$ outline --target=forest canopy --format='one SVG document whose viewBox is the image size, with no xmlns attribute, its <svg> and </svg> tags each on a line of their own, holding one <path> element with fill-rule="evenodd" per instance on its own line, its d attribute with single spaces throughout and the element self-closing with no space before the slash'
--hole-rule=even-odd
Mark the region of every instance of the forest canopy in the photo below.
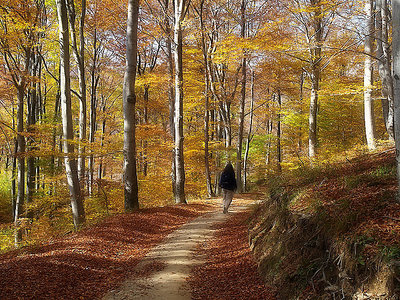
<svg viewBox="0 0 400 300">
<path fill-rule="evenodd" d="M 0 232 L 9 239 L 0 246 L 6 249 L 13 241 L 13 227 L 18 228 L 17 242 L 39 239 L 43 235 L 72 229 L 97 220 L 107 214 L 144 207 L 166 205 L 219 194 L 218 181 L 222 169 L 229 160 L 235 167 L 239 192 L 248 191 L 264 183 L 268 177 L 291 170 L 328 163 L 338 157 L 351 155 L 354 150 L 371 150 L 394 143 L 394 85 L 392 67 L 392 3 L 388 0 L 345 1 L 341 0 L 175 0 L 114 1 L 110 0 L 0 0 L 0 183 Z"/>
</svg>

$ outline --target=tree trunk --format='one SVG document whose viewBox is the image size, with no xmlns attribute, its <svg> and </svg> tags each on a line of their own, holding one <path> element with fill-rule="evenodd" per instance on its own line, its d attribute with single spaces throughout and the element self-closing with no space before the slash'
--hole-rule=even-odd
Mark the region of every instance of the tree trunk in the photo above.
<svg viewBox="0 0 400 300">
<path fill-rule="evenodd" d="M 394 0 L 392 1 L 393 37 L 393 62 L 394 84 L 394 102 L 395 126 L 395 136 L 396 152 L 397 170 L 398 190 L 397 199 L 400 203 L 400 121 L 399 123 L 400 117 L 400 0 Z"/>
<path fill-rule="evenodd" d="M 80 45 L 79 49 L 80 53 L 80 60 L 78 65 L 79 75 L 80 100 L 79 123 L 79 136 L 81 143 L 86 141 L 86 113 L 87 109 L 86 100 L 86 90 L 85 67 L 85 46 L 84 27 L 86 11 L 86 0 L 82 0 L 81 7 L 81 16 L 79 29 L 80 35 Z M 80 144 L 79 153 L 80 153 L 78 167 L 79 177 L 84 183 L 83 179 L 85 175 L 85 161 L 84 157 L 85 147 Z"/>
<path fill-rule="evenodd" d="M 17 223 L 19 218 L 22 213 L 22 207 L 24 203 L 25 199 L 25 141 L 25 137 L 21 134 L 24 130 L 24 87 L 20 86 L 17 90 L 18 96 L 17 122 L 17 133 L 18 131 L 17 139 L 17 143 L 18 147 L 16 152 L 17 160 L 17 193 L 15 209 L 14 216 L 14 220 L 17 225 Z"/>
<path fill-rule="evenodd" d="M 145 125 L 148 125 L 148 111 L 149 93 L 149 89 L 150 87 L 147 83 L 144 87 L 144 119 Z M 147 151 L 148 144 L 147 140 L 144 140 L 143 143 L 143 175 L 146 176 L 147 176 L 148 170 Z"/>
<path fill-rule="evenodd" d="M 55 157 L 54 153 L 56 152 L 56 148 L 57 132 L 56 127 L 53 127 L 52 134 L 52 153 L 51 157 L 50 168 L 51 176 L 54 178 L 56 174 L 55 169 L 56 171 L 55 164 Z M 56 94 L 55 105 L 54 109 L 53 122 L 57 124 L 58 120 L 60 112 L 60 104 L 61 98 L 59 86 Z M 55 184 L 51 183 L 50 195 L 51 195 L 56 192 L 55 191 Z"/>
<path fill-rule="evenodd" d="M 102 124 L 101 143 L 101 149 L 103 149 L 104 145 L 105 134 L 106 124 L 106 119 L 105 115 L 106 109 L 106 100 L 102 97 L 102 107 L 103 119 Z M 103 176 L 103 155 L 100 159 L 98 171 L 98 178 L 101 180 Z"/>
<path fill-rule="evenodd" d="M 71 105 L 70 74 L 70 62 L 69 41 L 67 9 L 65 0 L 56 0 L 59 25 L 59 38 L 61 54 L 60 67 L 60 86 L 61 106 L 63 129 L 63 150 L 65 154 L 64 160 L 67 180 L 70 194 L 73 219 L 75 228 L 77 229 L 85 222 L 85 216 L 83 202 L 78 175 L 76 160 L 73 157 L 74 149 L 74 145 L 72 142 L 74 137 L 73 132 Z"/>
<path fill-rule="evenodd" d="M 27 173 L 26 196 L 26 202 L 28 203 L 32 202 L 33 195 L 35 191 L 35 179 L 36 175 L 35 162 L 35 156 L 34 158 L 30 152 L 27 158 Z M 27 130 L 30 133 L 32 133 L 32 127 L 36 122 L 35 118 L 36 108 L 36 88 L 35 84 L 32 84 L 31 88 L 28 93 L 29 93 L 28 99 Z M 30 136 L 27 141 L 28 150 L 29 152 L 33 151 L 33 138 L 34 137 Z"/>
<path fill-rule="evenodd" d="M 139 208 L 138 191 L 138 186 L 136 166 L 136 151 L 135 128 L 135 109 L 136 103 L 135 86 L 137 59 L 137 32 L 138 24 L 139 0 L 128 0 L 127 38 L 126 67 L 124 79 L 123 96 L 124 126 L 124 173 L 125 211 L 131 211 Z"/>
<path fill-rule="evenodd" d="M 89 132 L 89 142 L 91 146 L 91 149 L 88 164 L 88 183 L 87 181 L 89 195 L 92 195 L 93 190 L 94 178 L 94 162 L 93 147 L 95 139 L 96 126 L 97 108 L 97 88 L 100 77 L 96 75 L 96 67 L 99 56 L 98 52 L 97 41 L 97 29 L 94 30 L 93 53 L 93 59 L 91 71 L 91 82 L 90 105 L 90 109 Z"/>
<path fill-rule="evenodd" d="M 299 99 L 300 103 L 299 114 L 302 115 L 303 115 L 303 111 L 304 93 L 304 89 L 305 73 L 303 69 L 300 75 L 300 83 L 299 94 L 300 92 Z M 303 152 L 302 135 L 303 129 L 300 122 L 298 129 L 298 149 L 299 155 Z"/>
<path fill-rule="evenodd" d="M 253 121 L 254 111 L 253 113 L 255 96 L 254 91 L 254 85 L 255 75 L 254 71 L 252 71 L 251 76 L 251 94 L 250 115 L 250 120 L 248 133 L 246 143 L 246 147 L 243 165 L 244 163 L 243 170 L 243 191 L 246 192 L 248 191 L 247 178 L 248 160 L 249 154 L 250 144 L 252 137 L 252 131 Z"/>
<path fill-rule="evenodd" d="M 237 188 L 238 193 L 241 193 L 243 189 L 242 174 L 242 145 L 243 141 L 244 121 L 244 115 L 246 95 L 246 83 L 247 77 L 246 58 L 243 50 L 243 56 L 241 69 L 242 73 L 241 86 L 241 96 L 239 110 L 239 124 L 237 146 L 236 172 Z M 246 0 L 242 0 L 241 7 L 241 38 L 244 39 L 245 37 L 246 23 L 245 14 L 246 4 Z"/>
<path fill-rule="evenodd" d="M 321 19 L 322 10 L 320 0 L 311 0 L 311 3 L 315 8 L 313 19 L 314 35 L 314 45 L 311 46 L 310 51 L 311 73 L 311 89 L 310 100 L 309 123 L 309 157 L 311 158 L 316 155 L 317 139 L 317 122 L 318 100 L 319 89 L 321 57 L 322 37 L 322 17 Z"/>
<path fill-rule="evenodd" d="M 92 147 L 91 152 L 89 157 L 88 168 L 88 187 L 89 195 L 92 195 L 93 190 L 94 176 L 94 163 L 93 146 L 95 139 L 96 126 L 97 110 L 97 86 L 100 78 L 95 76 L 95 63 L 94 63 L 92 72 L 91 77 L 91 81 L 92 85 L 91 90 L 90 115 L 90 121 L 89 142 Z"/>
<path fill-rule="evenodd" d="M 222 102 L 219 107 L 220 109 L 220 115 L 223 122 L 223 131 L 225 142 L 225 148 L 227 148 L 231 147 L 232 143 L 232 134 L 231 117 L 230 104 L 226 102 Z"/>
<path fill-rule="evenodd" d="M 368 27 L 368 31 L 365 37 L 365 41 L 364 50 L 365 54 L 364 67 L 364 110 L 365 130 L 368 148 L 371 150 L 375 149 L 374 122 L 374 113 L 372 97 L 373 73 L 372 59 L 373 49 L 372 51 L 373 43 L 374 26 L 373 13 L 373 0 L 367 0 L 365 4 L 365 9 L 367 20 Z"/>
<path fill-rule="evenodd" d="M 282 170 L 281 164 L 282 162 L 282 158 L 281 139 L 281 97 L 281 93 L 279 89 L 276 96 L 277 98 L 278 107 L 277 120 L 277 150 L 276 155 L 277 161 L 277 171 L 280 173 Z"/>
<path fill-rule="evenodd" d="M 79 101 L 80 105 L 79 110 L 79 137 L 80 143 L 78 149 L 79 156 L 78 159 L 78 171 L 81 182 L 85 175 L 85 155 L 84 157 L 85 148 L 84 144 L 86 139 L 86 126 L 87 128 L 86 113 L 87 108 L 86 101 L 86 90 L 85 67 L 85 62 L 84 58 L 85 52 L 85 45 L 84 28 L 86 12 L 86 0 L 81 0 L 81 15 L 79 25 L 79 47 L 78 45 L 75 25 L 76 17 L 74 0 L 67 0 L 68 4 L 68 12 L 70 23 L 72 46 L 73 51 L 76 62 L 77 62 L 79 79 Z"/>
<path fill-rule="evenodd" d="M 215 196 L 212 185 L 209 158 L 210 157 L 209 150 L 209 99 L 208 90 L 209 92 L 208 84 L 206 84 L 205 108 L 204 127 L 204 137 L 205 149 L 204 153 L 205 165 L 205 169 L 206 183 L 208 196 L 211 197 Z M 208 82 L 208 79 L 206 78 L 206 82 Z"/>
<path fill-rule="evenodd" d="M 267 132 L 268 138 L 267 147 L 266 160 L 266 164 L 268 167 L 271 161 L 271 155 L 272 137 L 273 123 L 272 118 L 271 120 L 267 120 Z"/>
<path fill-rule="evenodd" d="M 34 149 L 34 137 L 30 135 L 27 141 L 29 154 L 27 160 L 27 166 L 26 203 L 32 202 L 33 196 L 35 192 L 36 188 L 37 176 L 37 169 L 35 165 L 36 159 L 31 153 Z M 28 95 L 27 124 L 27 131 L 32 134 L 36 123 L 38 119 L 39 114 L 38 103 L 39 105 L 38 96 L 38 83 L 33 81 L 28 91 Z M 32 51 L 30 67 L 30 74 L 33 78 L 37 78 L 38 74 L 39 63 L 41 60 L 38 51 L 39 51 L 36 46 L 33 52 Z M 29 211 L 27 214 L 28 217 L 33 217 Z"/>
<path fill-rule="evenodd" d="M 168 15 L 166 13 L 164 19 L 166 35 L 167 36 L 166 43 L 167 51 L 168 73 L 169 77 L 168 78 L 168 89 L 169 111 L 169 123 L 170 133 L 173 141 L 175 141 L 175 136 L 174 113 L 174 73 L 173 56 L 172 51 L 171 28 Z M 175 153 L 175 148 L 172 148 L 172 155 L 171 172 L 172 190 L 173 194 L 175 197 L 176 179 Z M 165 0 L 164 5 L 165 12 L 168 12 L 169 0 Z"/>
<path fill-rule="evenodd" d="M 204 78 L 205 82 L 205 92 L 204 90 L 205 98 L 205 104 L 204 127 L 204 139 L 205 149 L 204 147 L 205 170 L 206 182 L 208 197 L 212 197 L 215 196 L 212 185 L 211 178 L 209 160 L 209 121 L 210 117 L 209 106 L 209 99 L 210 89 L 209 85 L 208 62 L 209 64 L 208 57 L 208 51 L 206 43 L 205 31 L 203 17 L 204 0 L 202 0 L 200 4 L 200 14 L 199 12 L 200 17 L 202 42 L 202 47 L 204 63 L 204 70 L 205 74 Z"/>
<path fill-rule="evenodd" d="M 316 155 L 317 139 L 317 118 L 318 102 L 319 80 L 319 73 L 318 68 L 313 66 L 313 73 L 311 76 L 312 83 L 310 100 L 309 121 L 309 157 L 311 158 Z"/>
<path fill-rule="evenodd" d="M 12 187 L 11 194 L 12 208 L 12 212 L 13 222 L 15 219 L 16 208 L 17 198 L 17 186 L 16 182 L 17 174 L 17 163 L 18 143 L 18 137 L 14 138 L 14 154 L 12 158 L 12 183 L 11 181 Z M 13 106 L 12 111 L 12 127 L 14 131 L 16 126 L 15 115 L 15 109 Z"/>
<path fill-rule="evenodd" d="M 184 141 L 183 130 L 183 74 L 182 49 L 183 45 L 182 36 L 182 24 L 184 17 L 184 11 L 186 8 L 186 0 L 176 0 L 174 8 L 175 17 L 174 30 L 174 47 L 173 51 L 175 72 L 175 103 L 174 107 L 175 143 L 175 163 L 176 171 L 175 202 L 178 203 L 186 203 L 185 194 L 185 180 L 184 157 L 184 152 L 183 145 Z"/>
<path fill-rule="evenodd" d="M 378 69 L 382 84 L 382 110 L 386 129 L 390 140 L 394 140 L 394 121 L 393 86 L 393 80 L 391 66 L 391 56 L 388 30 L 388 9 L 387 0 L 376 0 L 376 34 L 378 65 Z"/>
</svg>

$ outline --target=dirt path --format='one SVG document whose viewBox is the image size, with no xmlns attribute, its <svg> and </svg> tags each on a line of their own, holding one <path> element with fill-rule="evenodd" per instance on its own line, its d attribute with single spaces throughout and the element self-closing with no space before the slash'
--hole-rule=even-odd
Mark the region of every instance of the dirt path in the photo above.
<svg viewBox="0 0 400 300">
<path fill-rule="evenodd" d="M 211 228 L 213 224 L 224 221 L 228 215 L 239 211 L 246 209 L 248 205 L 245 206 L 233 205 L 227 216 L 221 212 L 219 207 L 216 211 L 206 214 L 184 225 L 178 230 L 170 234 L 164 242 L 153 249 L 137 267 L 137 271 L 145 270 L 149 270 L 153 271 L 148 277 L 136 279 L 132 278 L 124 282 L 118 289 L 110 291 L 103 299 L 107 300 L 112 299 L 122 300 L 123 299 L 164 299 L 168 300 L 191 299 L 191 295 L 190 288 L 186 280 L 192 267 L 203 262 L 198 257 L 194 258 L 192 254 L 198 244 L 203 242 L 213 235 L 214 230 Z"/>
</svg>

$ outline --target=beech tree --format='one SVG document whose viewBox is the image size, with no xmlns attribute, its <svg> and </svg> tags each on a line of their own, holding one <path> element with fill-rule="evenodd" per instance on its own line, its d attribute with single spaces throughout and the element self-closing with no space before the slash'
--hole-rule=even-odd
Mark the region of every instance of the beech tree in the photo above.
<svg viewBox="0 0 400 300">
<path fill-rule="evenodd" d="M 394 95 L 394 107 L 395 133 L 396 155 L 397 172 L 398 188 L 397 200 L 400 202 L 400 0 L 392 0 L 393 28 L 393 61 Z"/>
<path fill-rule="evenodd" d="M 85 222 L 85 215 L 80 186 L 78 174 L 77 163 L 73 156 L 74 152 L 74 146 L 73 141 L 74 137 L 73 128 L 71 106 L 70 68 L 69 34 L 66 0 L 56 0 L 59 26 L 60 58 L 60 86 L 61 106 L 63 129 L 63 148 L 65 156 L 64 159 L 66 175 L 71 199 L 71 203 L 74 225 L 76 229 Z"/>
<path fill-rule="evenodd" d="M 250 110 L 249 112 L 250 116 L 248 132 L 246 140 L 246 146 L 243 164 L 243 190 L 244 192 L 248 191 L 247 175 L 248 167 L 248 162 L 250 146 L 251 141 L 253 137 L 253 131 L 252 133 L 253 127 L 254 108 L 255 96 L 254 86 L 255 84 L 255 74 L 253 70 L 252 69 L 251 76 L 251 99 Z"/>
<path fill-rule="evenodd" d="M 237 146 L 236 174 L 237 182 L 237 190 L 240 194 L 243 190 L 242 171 L 242 146 L 244 130 L 244 123 L 246 95 L 247 68 L 247 64 L 246 53 L 243 53 L 243 56 L 241 64 L 241 71 L 242 75 L 241 82 L 241 95 L 239 107 L 239 117 L 238 122 L 239 122 Z M 240 9 L 241 13 L 241 22 L 240 20 L 241 33 L 240 35 L 243 40 L 246 36 L 246 10 L 247 2 L 246 0 L 242 0 Z"/>
<path fill-rule="evenodd" d="M 310 107 L 309 114 L 309 156 L 313 158 L 316 154 L 317 140 L 317 122 L 318 98 L 321 70 L 321 56 L 323 37 L 322 14 L 321 0 L 309 0 L 312 8 L 312 15 L 311 20 L 312 32 L 306 37 L 311 41 L 310 50 L 310 61 L 311 69 L 309 74 L 311 81 Z"/>
<path fill-rule="evenodd" d="M 375 18 L 376 20 L 376 43 L 377 47 L 376 52 L 379 74 L 382 84 L 381 95 L 382 93 L 382 108 L 383 116 L 387 132 L 390 140 L 394 140 L 394 122 L 393 83 L 393 76 L 391 66 L 392 57 L 390 47 L 391 49 L 389 34 L 390 30 L 389 9 L 388 0 L 376 0 Z"/>
<path fill-rule="evenodd" d="M 184 157 L 184 150 L 183 145 L 184 141 L 183 124 L 183 67 L 183 39 L 182 34 L 183 30 L 182 25 L 188 8 L 188 4 L 186 0 L 176 0 L 174 3 L 174 36 L 173 53 L 175 73 L 175 91 L 174 114 L 174 137 L 175 173 L 175 203 L 186 203 L 185 194 L 185 180 Z"/>
<path fill-rule="evenodd" d="M 137 32 L 138 24 L 139 2 L 138 0 L 129 0 L 128 5 L 127 32 L 126 59 L 126 67 L 124 79 L 123 94 L 124 129 L 124 170 L 125 210 L 130 211 L 139 208 L 137 175 L 136 166 L 136 151 L 135 128 L 136 124 L 135 113 L 136 100 L 135 89 L 135 85 L 137 61 Z"/>
<path fill-rule="evenodd" d="M 372 63 L 373 51 L 374 18 L 373 17 L 373 0 L 366 0 L 365 4 L 365 8 L 367 29 L 365 36 L 365 41 L 364 50 L 365 54 L 364 65 L 364 111 L 365 129 L 368 148 L 371 150 L 375 149 L 374 123 L 373 104 L 372 96 L 373 74 L 373 67 Z"/>
<path fill-rule="evenodd" d="M 209 45 L 207 42 L 206 34 L 206 30 L 204 22 L 204 6 L 205 0 L 201 0 L 199 7 L 199 10 L 195 8 L 200 20 L 201 38 L 201 47 L 203 56 L 204 64 L 204 80 L 205 84 L 204 91 L 204 97 L 205 101 L 204 110 L 204 154 L 205 172 L 207 191 L 209 197 L 215 196 L 215 194 L 212 185 L 210 169 L 210 162 L 209 139 L 210 117 L 210 90 L 209 71 L 208 67 L 209 61 Z"/>
<path fill-rule="evenodd" d="M 79 137 L 80 143 L 78 149 L 79 154 L 78 161 L 78 171 L 80 180 L 82 180 L 85 174 L 85 160 L 84 153 L 85 149 L 84 145 L 86 138 L 86 130 L 87 126 L 86 115 L 87 110 L 86 99 L 86 87 L 85 64 L 85 39 L 84 30 L 86 11 L 86 0 L 81 0 L 81 10 L 78 29 L 76 28 L 77 14 L 76 8 L 74 0 L 67 0 L 67 5 L 73 53 L 78 66 L 79 88 L 79 92 L 78 96 L 80 105 L 79 116 Z M 79 38 L 79 44 L 78 41 L 78 36 Z"/>
<path fill-rule="evenodd" d="M 298 26 L 298 30 L 304 35 L 305 43 L 308 53 L 308 57 L 298 56 L 296 57 L 307 64 L 306 69 L 311 83 L 309 112 L 308 123 L 308 154 L 310 158 L 314 157 L 316 154 L 318 140 L 317 127 L 317 120 L 319 101 L 319 93 L 320 89 L 321 73 L 324 67 L 323 60 L 323 45 L 331 31 L 331 26 L 336 15 L 335 12 L 340 4 L 336 1 L 328 2 L 320 0 L 291 0 L 290 4 L 287 8 L 293 18 Z"/>
</svg>

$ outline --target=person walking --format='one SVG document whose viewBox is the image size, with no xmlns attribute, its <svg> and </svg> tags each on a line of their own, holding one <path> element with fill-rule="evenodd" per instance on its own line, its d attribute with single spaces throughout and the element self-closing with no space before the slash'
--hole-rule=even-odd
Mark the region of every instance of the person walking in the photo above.
<svg viewBox="0 0 400 300">
<path fill-rule="evenodd" d="M 236 190 L 237 186 L 234 169 L 232 165 L 229 161 L 222 173 L 220 178 L 219 185 L 222 189 L 223 195 L 223 213 L 226 214 L 231 203 L 233 198 L 234 192 Z"/>
</svg>

